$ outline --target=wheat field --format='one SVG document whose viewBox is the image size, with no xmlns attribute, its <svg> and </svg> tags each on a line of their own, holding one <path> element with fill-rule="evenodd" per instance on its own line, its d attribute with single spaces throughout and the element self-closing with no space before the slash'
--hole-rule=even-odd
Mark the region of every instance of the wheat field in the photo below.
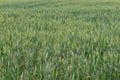
<svg viewBox="0 0 120 80">
<path fill-rule="evenodd" d="M 120 0 L 0 0 L 0 80 L 119 80 L 120 78 Z"/>
</svg>

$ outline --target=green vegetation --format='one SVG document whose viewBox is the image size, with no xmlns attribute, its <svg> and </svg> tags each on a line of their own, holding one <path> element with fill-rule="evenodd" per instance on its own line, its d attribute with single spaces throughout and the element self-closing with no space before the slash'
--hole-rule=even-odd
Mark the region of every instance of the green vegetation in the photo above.
<svg viewBox="0 0 120 80">
<path fill-rule="evenodd" d="M 0 80 L 119 80 L 120 78 L 120 2 L 116 0 L 101 0 L 97 1 L 93 0 L 89 1 L 85 0 L 81 1 L 81 0 L 38 0 L 1 0 L 0 9 Z"/>
</svg>

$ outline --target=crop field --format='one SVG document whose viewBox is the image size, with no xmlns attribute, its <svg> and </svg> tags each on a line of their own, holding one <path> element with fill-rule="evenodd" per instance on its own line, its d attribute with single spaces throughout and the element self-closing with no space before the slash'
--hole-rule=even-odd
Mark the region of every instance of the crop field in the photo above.
<svg viewBox="0 0 120 80">
<path fill-rule="evenodd" d="M 120 80 L 120 0 L 0 0 L 0 80 Z"/>
</svg>

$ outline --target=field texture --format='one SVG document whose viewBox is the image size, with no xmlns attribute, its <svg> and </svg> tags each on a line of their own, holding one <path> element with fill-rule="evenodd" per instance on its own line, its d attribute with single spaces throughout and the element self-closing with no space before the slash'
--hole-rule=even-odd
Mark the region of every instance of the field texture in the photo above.
<svg viewBox="0 0 120 80">
<path fill-rule="evenodd" d="M 0 80 L 120 80 L 120 0 L 0 0 Z"/>
</svg>

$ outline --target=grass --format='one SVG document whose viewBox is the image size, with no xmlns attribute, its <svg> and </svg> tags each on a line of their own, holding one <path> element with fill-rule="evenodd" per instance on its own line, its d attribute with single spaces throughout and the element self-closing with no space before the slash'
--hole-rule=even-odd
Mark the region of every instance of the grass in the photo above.
<svg viewBox="0 0 120 80">
<path fill-rule="evenodd" d="M 73 0 L 69 1 L 69 0 L 63 1 L 65 0 L 50 0 L 52 1 L 44 0 L 35 0 L 37 1 L 31 0 L 24 0 L 20 1 L 16 0 L 9 0 L 8 2 L 5 0 L 1 0 L 2 4 L 0 4 L 0 80 L 119 80 L 120 78 L 120 7 L 120 2 L 116 0 L 106 0 L 101 1 L 101 0 L 96 1 L 92 0 L 91 1 L 83 0 L 85 1 Z"/>
</svg>

